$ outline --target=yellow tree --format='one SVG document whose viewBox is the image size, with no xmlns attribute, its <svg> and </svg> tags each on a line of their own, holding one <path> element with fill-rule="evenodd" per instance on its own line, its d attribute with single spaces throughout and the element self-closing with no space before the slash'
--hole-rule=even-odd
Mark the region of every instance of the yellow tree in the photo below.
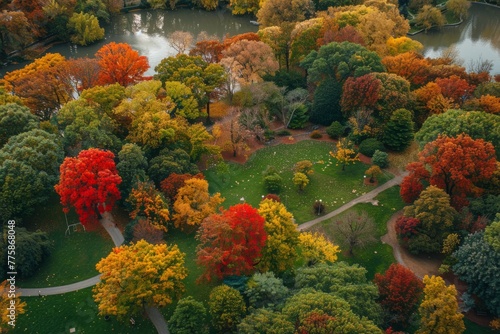
<svg viewBox="0 0 500 334">
<path fill-rule="evenodd" d="M 321 263 L 334 263 L 337 259 L 337 255 L 340 251 L 339 247 L 333 244 L 325 238 L 322 234 L 316 233 L 307 232 L 303 232 L 299 234 L 299 244 L 302 251 L 302 255 L 306 261 L 310 264 Z"/>
<path fill-rule="evenodd" d="M 421 317 L 421 324 L 416 334 L 459 334 L 464 332 L 465 328 L 463 320 L 463 314 L 459 311 L 457 299 L 457 292 L 454 285 L 447 286 L 442 278 L 438 276 L 431 276 L 425 275 L 423 281 L 425 285 L 424 290 L 424 299 L 419 308 L 419 313 Z"/>
<path fill-rule="evenodd" d="M 265 199 L 259 204 L 258 213 L 265 219 L 265 223 L 264 227 L 267 234 L 267 240 L 265 245 L 261 252 L 261 258 L 258 267 L 263 272 L 271 271 L 277 274 L 292 268 L 297 257 L 296 248 L 298 244 L 298 237 L 299 233 L 292 214 L 286 210 L 286 208 L 282 203 L 269 199 Z"/>
<path fill-rule="evenodd" d="M 138 182 L 137 186 L 133 188 L 127 201 L 131 205 L 133 209 L 130 213 L 130 218 L 134 219 L 138 216 L 146 217 L 151 225 L 160 230 L 167 231 L 166 225 L 169 220 L 169 213 L 167 201 L 161 193 L 157 190 L 152 182 Z"/>
<path fill-rule="evenodd" d="M 20 300 L 20 295 L 15 293 L 15 287 L 9 283 L 11 282 L 6 280 L 0 283 L 0 298 L 1 318 L 0 333 L 2 333 L 10 328 L 15 328 L 11 324 L 15 322 L 17 316 L 21 314 L 25 313 L 26 303 Z"/>
<path fill-rule="evenodd" d="M 335 150 L 330 152 L 330 155 L 338 161 L 342 166 L 342 170 L 345 171 L 345 166 L 351 163 L 355 164 L 354 163 L 359 160 L 359 154 L 354 151 L 352 142 L 346 138 L 345 138 L 338 141 Z"/>
<path fill-rule="evenodd" d="M 163 307 L 172 303 L 175 298 L 179 298 L 184 289 L 182 281 L 187 275 L 187 270 L 184 265 L 185 254 L 180 251 L 177 245 L 169 246 L 162 244 L 152 245 L 142 239 L 136 243 L 129 246 L 125 245 L 115 248 L 108 256 L 97 263 L 96 268 L 102 274 L 100 282 L 93 289 L 94 299 L 98 305 L 99 315 L 115 315 L 121 320 L 133 315 L 140 315 L 146 306 L 154 306 Z"/>
<path fill-rule="evenodd" d="M 217 209 L 224 200 L 219 193 L 217 193 L 211 197 L 208 191 L 208 183 L 205 179 L 191 178 L 193 179 L 186 180 L 184 186 L 179 189 L 173 208 L 175 212 L 173 218 L 175 227 L 190 232 L 197 226 L 199 226 L 203 219 L 216 212 Z"/>
<path fill-rule="evenodd" d="M 297 172 L 295 173 L 294 173 L 292 181 L 297 187 L 300 192 L 302 192 L 309 182 L 307 175 L 301 172 Z"/>
</svg>

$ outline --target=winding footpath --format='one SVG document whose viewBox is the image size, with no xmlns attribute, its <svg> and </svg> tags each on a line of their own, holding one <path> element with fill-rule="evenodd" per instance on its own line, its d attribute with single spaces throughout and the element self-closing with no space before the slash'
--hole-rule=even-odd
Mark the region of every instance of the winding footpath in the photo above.
<svg viewBox="0 0 500 334">
<path fill-rule="evenodd" d="M 362 203 L 367 203 L 372 202 L 375 197 L 383 191 L 393 186 L 400 184 L 402 179 L 408 174 L 404 173 L 396 176 L 392 179 L 369 192 L 356 198 L 337 209 L 325 215 L 299 225 L 298 228 L 301 231 L 309 228 L 323 221 L 331 218 L 347 210 L 357 204 Z M 75 283 L 56 287 L 42 288 L 34 288 L 18 289 L 22 296 L 28 297 L 33 296 L 61 294 L 78 290 L 96 285 L 100 280 L 100 275 Z M 101 223 L 111 237 L 115 245 L 118 246 L 124 242 L 124 238 L 121 232 L 116 226 L 113 220 L 112 215 L 108 212 L 104 212 Z M 168 326 L 161 312 L 155 307 L 146 307 L 146 313 L 153 323 L 159 334 L 169 334 Z"/>
</svg>

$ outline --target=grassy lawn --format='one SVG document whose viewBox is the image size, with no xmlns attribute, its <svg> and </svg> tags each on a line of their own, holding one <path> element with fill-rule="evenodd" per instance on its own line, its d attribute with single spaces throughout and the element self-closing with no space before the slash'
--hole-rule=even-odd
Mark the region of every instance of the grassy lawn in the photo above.
<svg viewBox="0 0 500 334">
<path fill-rule="evenodd" d="M 334 243 L 339 244 L 339 241 L 332 224 L 350 211 L 353 210 L 358 212 L 365 211 L 374 219 L 376 226 L 376 233 L 375 237 L 378 241 L 370 245 L 363 249 L 354 249 L 354 256 L 347 256 L 344 252 L 339 255 L 339 260 L 345 261 L 351 264 L 357 263 L 367 269 L 367 277 L 371 280 L 377 272 L 380 273 L 385 271 L 395 260 L 393 254 L 392 247 L 379 241 L 382 235 L 387 233 L 386 223 L 394 213 L 405 206 L 399 195 L 399 186 L 394 186 L 378 195 L 375 199 L 379 201 L 378 207 L 368 203 L 359 204 L 355 206 L 341 215 L 333 218 L 311 228 L 311 230 L 321 232 L 330 238 Z"/>
<path fill-rule="evenodd" d="M 465 318 L 464 317 L 464 321 L 466 328 L 466 332 L 465 330 L 464 334 L 491 334 L 496 333 L 488 327 L 483 327 Z"/>
<path fill-rule="evenodd" d="M 135 326 L 132 327 L 129 322 L 124 323 L 118 322 L 113 316 L 108 322 L 98 315 L 97 306 L 94 302 L 92 296 L 92 288 L 87 288 L 81 290 L 69 293 L 58 295 L 39 297 L 27 297 L 22 299 L 27 302 L 26 313 L 18 317 L 15 329 L 10 332 L 14 333 L 47 334 L 47 333 L 56 334 L 70 333 L 70 328 L 75 328 L 75 333 L 103 334 L 114 333 L 126 334 L 129 333 L 157 333 L 153 325 L 146 316 L 135 318 Z"/>
<path fill-rule="evenodd" d="M 336 162 L 329 154 L 333 147 L 333 143 L 305 140 L 292 145 L 284 144 L 264 148 L 253 154 L 245 165 L 230 164 L 229 173 L 224 178 L 212 169 L 204 173 L 210 185 L 210 192 L 220 192 L 225 199 L 224 205 L 227 207 L 239 203 L 242 198 L 253 206 L 257 206 L 262 196 L 267 194 L 263 181 L 262 174 L 268 166 L 275 166 L 283 180 L 283 189 L 279 195 L 289 211 L 293 213 L 298 224 L 308 221 L 317 216 L 312 207 L 315 201 L 321 199 L 325 205 L 327 213 L 372 189 L 363 185 L 363 175 L 368 166 L 360 162 L 346 167 L 345 171 L 342 171 L 340 166 L 336 166 Z M 314 163 L 314 173 L 310 177 L 310 182 L 302 193 L 298 192 L 292 181 L 294 164 L 302 160 L 309 160 Z M 387 174 L 379 178 L 380 183 L 384 183 L 393 176 Z"/>
<path fill-rule="evenodd" d="M 98 274 L 95 268 L 95 264 L 109 253 L 113 246 L 111 239 L 107 234 L 103 228 L 89 232 L 83 232 L 80 228 L 78 232 L 71 231 L 70 235 L 65 235 L 66 227 L 65 218 L 58 200 L 57 196 L 53 196 L 45 206 L 36 209 L 36 215 L 25 221 L 24 225 L 29 230 L 35 230 L 39 229 L 49 233 L 49 238 L 53 243 L 50 256 L 44 261 L 34 276 L 26 279 L 19 279 L 18 285 L 23 288 L 44 287 L 63 285 L 80 281 L 94 276 Z M 68 220 L 70 224 L 78 221 L 76 214 L 68 214 Z"/>
</svg>

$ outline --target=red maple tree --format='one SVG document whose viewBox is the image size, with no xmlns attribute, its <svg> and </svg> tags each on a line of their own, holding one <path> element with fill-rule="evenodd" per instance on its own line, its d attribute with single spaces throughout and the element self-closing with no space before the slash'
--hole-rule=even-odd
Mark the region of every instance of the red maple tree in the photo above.
<svg viewBox="0 0 500 334">
<path fill-rule="evenodd" d="M 465 80 L 456 75 L 451 75 L 450 77 L 444 78 L 437 78 L 435 81 L 437 85 L 441 88 L 441 94 L 446 98 L 450 98 L 454 102 L 460 105 L 468 98 L 474 93 L 475 86 L 471 85 Z"/>
<path fill-rule="evenodd" d="M 496 169 L 497 164 L 494 145 L 481 139 L 473 139 L 469 136 L 463 134 L 456 137 L 439 136 L 436 140 L 425 145 L 424 149 L 419 154 L 419 162 L 409 164 L 406 169 L 411 172 L 403 181 L 401 187 L 401 193 L 405 201 L 414 197 L 420 188 L 418 183 L 427 182 L 442 189 L 450 196 L 453 207 L 458 210 L 469 203 L 465 197 L 477 197 L 484 191 L 479 185 L 488 181 L 492 176 Z"/>
<path fill-rule="evenodd" d="M 89 149 L 80 152 L 77 157 L 66 157 L 60 167 L 60 178 L 59 182 L 55 187 L 56 192 L 59 194 L 63 210 L 66 214 L 72 206 L 78 215 L 82 224 L 88 229 L 95 228 L 99 215 L 107 211 L 111 211 L 115 203 L 120 197 L 120 193 L 118 187 L 122 180 L 117 171 L 114 160 L 114 153 L 98 149 Z"/>
<path fill-rule="evenodd" d="M 126 43 L 118 43 L 112 42 L 105 45 L 98 50 L 95 55 L 98 60 L 100 68 L 98 79 L 99 85 L 104 85 L 118 83 L 123 86 L 127 86 L 146 79 L 148 79 L 142 75 L 150 68 L 147 56 L 140 56 L 138 52 L 134 50 Z"/>
<path fill-rule="evenodd" d="M 379 299 L 381 306 L 391 315 L 390 324 L 406 324 L 411 314 L 414 312 L 423 292 L 423 284 L 421 280 L 417 278 L 411 270 L 399 264 L 392 264 L 384 274 L 376 273 L 374 279 L 379 291 Z"/>
<path fill-rule="evenodd" d="M 266 244 L 267 236 L 264 227 L 264 218 L 259 215 L 256 209 L 247 204 L 236 204 L 220 214 L 214 214 L 205 219 L 201 224 L 197 236 L 200 241 L 197 250 L 198 263 L 206 268 L 205 272 L 199 279 L 209 281 L 214 278 L 221 279 L 228 276 L 237 275 L 249 275 L 255 270 L 254 267 L 261 255 L 261 249 Z"/>
</svg>

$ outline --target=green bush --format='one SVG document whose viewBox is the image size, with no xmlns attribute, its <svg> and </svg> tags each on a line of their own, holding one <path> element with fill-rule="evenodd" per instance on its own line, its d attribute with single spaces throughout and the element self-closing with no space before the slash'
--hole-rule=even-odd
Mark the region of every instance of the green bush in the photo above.
<svg viewBox="0 0 500 334">
<path fill-rule="evenodd" d="M 385 149 L 384 145 L 381 142 L 374 138 L 370 138 L 363 140 L 359 145 L 359 152 L 366 156 L 371 157 L 374 155 L 375 151 L 379 150 L 380 151 L 384 151 Z"/>
<path fill-rule="evenodd" d="M 388 153 L 379 150 L 375 150 L 371 160 L 372 164 L 379 166 L 380 168 L 384 168 L 388 167 L 389 163 L 388 157 Z"/>
<path fill-rule="evenodd" d="M 264 182 L 266 190 L 270 193 L 274 193 L 275 194 L 280 192 L 281 190 L 283 181 L 280 175 L 276 173 L 272 174 L 270 174 L 264 177 Z"/>
<path fill-rule="evenodd" d="M 285 129 L 284 130 L 280 130 L 276 132 L 276 135 L 279 136 L 287 136 L 291 135 L 291 132 Z"/>
<path fill-rule="evenodd" d="M 340 122 L 336 121 L 335 121 L 331 123 L 331 124 L 326 130 L 326 131 L 330 138 L 335 139 L 339 139 L 343 134 L 345 130 L 345 128 Z"/>
<path fill-rule="evenodd" d="M 301 105 L 295 112 L 292 118 L 288 127 L 292 129 L 301 129 L 305 126 L 309 119 L 309 111 L 307 106 L 305 105 Z"/>
<path fill-rule="evenodd" d="M 310 138 L 315 139 L 323 138 L 322 137 L 322 135 L 320 131 L 319 130 L 315 130 L 311 132 L 310 137 Z"/>
</svg>

